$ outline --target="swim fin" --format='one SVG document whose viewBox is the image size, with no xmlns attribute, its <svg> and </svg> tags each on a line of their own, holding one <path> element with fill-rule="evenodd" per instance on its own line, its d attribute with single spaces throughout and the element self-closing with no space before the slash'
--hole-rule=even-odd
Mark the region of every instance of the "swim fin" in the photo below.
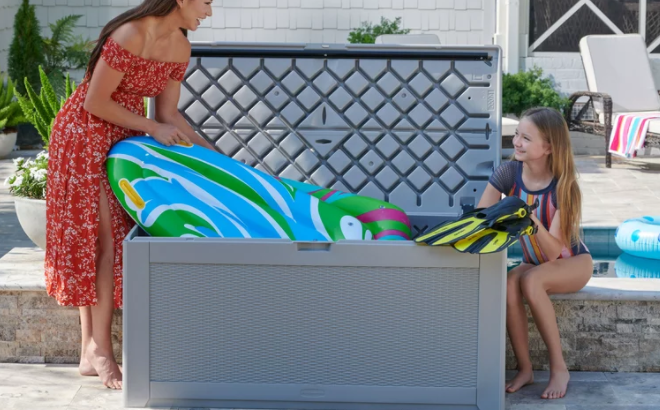
<svg viewBox="0 0 660 410">
<path fill-rule="evenodd" d="M 445 222 L 433 228 L 429 231 L 413 239 L 418 243 L 423 242 L 430 245 L 444 245 L 451 244 L 467 237 L 477 232 L 490 227 L 496 223 L 511 220 L 517 220 L 527 217 L 535 205 L 529 206 L 522 200 L 515 196 L 508 196 L 503 199 L 492 206 L 487 208 L 478 208 L 463 214 L 458 220 Z"/>
<path fill-rule="evenodd" d="M 473 234 L 452 244 L 453 247 L 460 252 L 486 254 L 501 251 L 515 243 L 523 235 L 532 235 L 536 232 L 536 228 L 529 217 L 516 220 L 510 220 L 496 223 L 491 227 L 484 229 Z"/>
</svg>

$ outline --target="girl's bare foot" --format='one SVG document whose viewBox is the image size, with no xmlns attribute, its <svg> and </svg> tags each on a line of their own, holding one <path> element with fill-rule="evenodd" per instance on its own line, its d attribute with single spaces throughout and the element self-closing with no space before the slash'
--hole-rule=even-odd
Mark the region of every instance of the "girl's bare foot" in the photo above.
<svg viewBox="0 0 660 410">
<path fill-rule="evenodd" d="M 109 388 L 118 390 L 122 389 L 122 374 L 111 352 L 104 352 L 93 344 L 92 342 L 86 353 L 87 359 L 96 371 L 104 385 Z"/>
<path fill-rule="evenodd" d="M 517 391 L 521 388 L 527 385 L 532 384 L 534 380 L 533 376 L 533 372 L 530 368 L 529 370 L 519 370 L 516 376 L 505 385 L 505 391 L 509 393 L 513 393 Z"/>
<path fill-rule="evenodd" d="M 85 376 L 98 376 L 98 374 L 94 368 L 89 361 L 85 352 L 81 356 L 81 358 L 79 366 L 79 371 L 80 375 Z"/>
<path fill-rule="evenodd" d="M 563 398 L 565 395 L 567 390 L 567 386 L 570 379 L 570 375 L 567 369 L 563 368 L 565 369 L 558 371 L 551 371 L 550 375 L 550 379 L 547 387 L 542 394 L 540 398 L 549 399 L 556 399 Z"/>
</svg>

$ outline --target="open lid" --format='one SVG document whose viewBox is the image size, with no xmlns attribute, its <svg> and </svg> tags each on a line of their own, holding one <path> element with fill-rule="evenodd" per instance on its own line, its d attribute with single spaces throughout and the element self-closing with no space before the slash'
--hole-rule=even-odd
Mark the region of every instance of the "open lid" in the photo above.
<svg viewBox="0 0 660 410">
<path fill-rule="evenodd" d="M 196 130 L 225 154 L 271 174 L 385 200 L 401 207 L 420 228 L 460 214 L 477 203 L 495 166 L 499 164 L 501 140 L 500 48 L 495 46 L 438 46 L 312 44 L 194 43 L 191 62 L 182 85 L 179 109 Z"/>
</svg>

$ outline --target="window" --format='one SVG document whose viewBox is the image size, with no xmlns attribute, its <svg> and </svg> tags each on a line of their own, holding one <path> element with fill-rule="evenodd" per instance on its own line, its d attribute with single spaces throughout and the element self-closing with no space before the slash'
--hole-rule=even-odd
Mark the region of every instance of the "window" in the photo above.
<svg viewBox="0 0 660 410">
<path fill-rule="evenodd" d="M 660 0 L 530 0 L 529 52 L 579 52 L 579 40 L 586 35 L 595 34 L 614 34 L 639 33 L 645 37 L 649 52 L 660 52 Z"/>
</svg>

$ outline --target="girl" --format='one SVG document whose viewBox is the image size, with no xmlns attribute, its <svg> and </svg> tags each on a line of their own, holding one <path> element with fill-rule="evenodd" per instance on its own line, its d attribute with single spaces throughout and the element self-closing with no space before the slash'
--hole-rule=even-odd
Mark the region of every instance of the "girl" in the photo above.
<svg viewBox="0 0 660 410">
<path fill-rule="evenodd" d="M 82 346 L 79 370 L 82 375 L 98 375 L 106 386 L 113 389 L 121 389 L 122 375 L 113 355 L 111 336 L 112 311 L 122 305 L 122 240 L 134 224 L 111 193 L 105 169 L 106 156 L 113 144 L 130 136 L 149 134 L 162 144 L 195 143 L 213 149 L 204 139 L 196 134 L 177 109 L 180 86 L 190 58 L 191 47 L 186 37 L 186 30 L 196 30 L 201 20 L 212 14 L 211 0 L 145 0 L 141 5 L 114 18 L 103 29 L 92 55 L 83 81 L 56 117 L 50 140 L 47 188 L 47 247 L 45 265 L 47 291 L 60 305 L 80 307 Z M 154 97 L 158 116 L 155 121 L 144 117 L 143 100 L 145 96 Z"/>
<path fill-rule="evenodd" d="M 550 366 L 550 381 L 541 398 L 552 399 L 564 397 L 570 377 L 562 355 L 559 332 L 550 294 L 576 292 L 584 287 L 592 275 L 593 265 L 591 255 L 579 238 L 581 214 L 581 194 L 576 178 L 576 172 L 567 124 L 559 112 L 548 108 L 533 108 L 524 113 L 513 140 L 515 151 L 515 160 L 502 164 L 491 177 L 478 207 L 488 207 L 500 200 L 502 194 L 518 196 L 530 205 L 538 198 L 540 205 L 530 217 L 539 229 L 535 235 L 522 237 L 520 241 L 523 251 L 523 263 L 509 272 L 507 288 L 507 330 L 518 364 L 518 374 L 506 384 L 506 391 L 512 393 L 533 382 L 532 365 L 528 349 L 528 324 L 523 298 L 527 301 L 536 324 L 549 352 Z"/>
</svg>

